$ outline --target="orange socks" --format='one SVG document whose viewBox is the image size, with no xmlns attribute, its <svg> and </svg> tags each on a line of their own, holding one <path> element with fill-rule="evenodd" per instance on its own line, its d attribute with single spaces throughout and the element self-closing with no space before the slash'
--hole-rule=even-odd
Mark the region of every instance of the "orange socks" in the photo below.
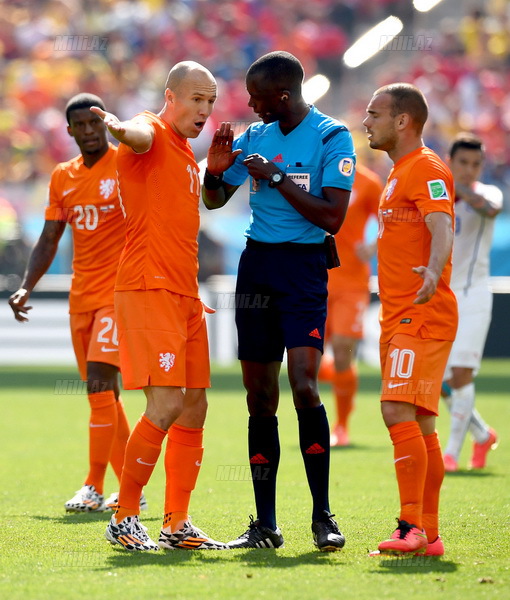
<svg viewBox="0 0 510 600">
<path fill-rule="evenodd" d="M 118 421 L 115 396 L 113 391 L 106 391 L 104 392 L 88 394 L 89 403 L 91 408 L 89 427 L 89 472 L 84 485 L 94 485 L 98 494 L 103 494 L 104 479 L 106 470 L 110 457 L 112 447 L 116 434 Z"/>
<path fill-rule="evenodd" d="M 117 431 L 112 445 L 110 457 L 110 463 L 119 481 L 120 482 L 124 461 L 125 449 L 130 432 L 129 424 L 124 410 L 124 406 L 120 397 L 116 400 L 117 418 Z"/>
<path fill-rule="evenodd" d="M 422 529 L 423 525 L 422 520 L 424 487 L 427 473 L 427 451 L 425 443 L 420 427 L 416 421 L 409 421 L 396 424 L 388 428 L 394 447 L 394 461 L 400 496 L 401 511 L 399 518 Z"/>
<path fill-rule="evenodd" d="M 424 436 L 428 459 L 428 465 L 425 483 L 423 505 L 423 526 L 426 532 L 429 543 L 434 541 L 438 535 L 438 524 L 439 500 L 440 490 L 444 477 L 444 466 L 440 443 L 437 432 Z"/>
<path fill-rule="evenodd" d="M 332 356 L 325 354 L 323 354 L 319 368 L 318 373 L 318 381 L 323 382 L 332 382 L 335 373 L 334 360 Z"/>
<path fill-rule="evenodd" d="M 333 388 L 336 398 L 337 420 L 338 425 L 342 426 L 347 431 L 348 419 L 354 407 L 354 398 L 357 391 L 358 383 L 357 370 L 355 366 L 351 364 L 349 368 L 343 371 L 335 372 L 333 378 Z"/>
<path fill-rule="evenodd" d="M 169 527 L 173 531 L 181 528 L 183 523 L 188 517 L 188 510 L 191 493 L 195 486 L 201 464 L 203 452 L 203 429 L 186 428 L 175 424 L 168 431 L 168 439 L 165 457 L 166 481 L 164 528 Z M 159 428 L 143 415 L 132 431 L 126 447 L 119 497 L 119 507 L 114 518 L 119 522 L 127 516 L 139 514 L 139 503 L 142 490 L 148 481 L 158 460 L 162 443 L 167 432 Z"/>
<path fill-rule="evenodd" d="M 171 532 L 181 528 L 183 523 L 188 517 L 188 510 L 192 491 L 195 487 L 201 465 L 203 453 L 203 428 L 189 428 L 174 424 L 169 428 L 167 446 L 165 456 L 166 482 L 164 528 L 170 527 Z"/>
<path fill-rule="evenodd" d="M 117 524 L 127 516 L 139 514 L 139 508 L 140 498 L 143 488 L 147 483 L 154 469 L 161 451 L 161 446 L 167 432 L 154 424 L 143 414 L 133 430 L 126 445 L 124 467 L 122 473 L 119 497 L 119 505 L 115 517 Z"/>
</svg>

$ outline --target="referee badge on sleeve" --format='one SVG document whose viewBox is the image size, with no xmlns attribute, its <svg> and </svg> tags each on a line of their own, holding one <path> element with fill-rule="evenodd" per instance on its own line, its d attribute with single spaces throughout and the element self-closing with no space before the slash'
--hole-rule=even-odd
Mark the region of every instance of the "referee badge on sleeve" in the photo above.
<svg viewBox="0 0 510 600">
<path fill-rule="evenodd" d="M 339 168 L 339 172 L 346 177 L 351 176 L 354 170 L 354 162 L 352 158 L 345 157 L 340 160 L 338 168 Z"/>
</svg>

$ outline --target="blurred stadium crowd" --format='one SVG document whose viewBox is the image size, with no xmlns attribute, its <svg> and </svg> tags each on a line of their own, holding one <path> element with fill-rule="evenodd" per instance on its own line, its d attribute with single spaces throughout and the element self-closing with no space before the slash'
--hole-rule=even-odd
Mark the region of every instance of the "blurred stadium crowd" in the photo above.
<svg viewBox="0 0 510 600">
<path fill-rule="evenodd" d="M 330 79 L 332 88 L 319 107 L 350 124 L 361 156 L 385 177 L 389 166 L 369 154 L 361 125 L 366 105 L 374 88 L 394 80 L 412 81 L 424 91 L 430 104 L 430 117 L 425 142 L 443 156 L 451 137 L 460 130 L 472 130 L 485 140 L 488 158 L 483 180 L 501 186 L 510 212 L 510 0 L 444 1 L 455 4 L 455 19 L 439 15 L 436 20 L 421 21 L 410 0 L 135 0 L 0 0 L 0 274 L 21 272 L 27 250 L 40 231 L 49 175 L 56 163 L 73 157 L 78 150 L 67 132 L 63 110 L 69 97 L 83 90 L 101 95 L 109 109 L 125 119 L 144 109 L 159 110 L 161 91 L 170 66 L 181 59 L 194 59 L 208 67 L 219 80 L 219 97 L 210 126 L 195 149 L 198 159 L 204 158 L 216 121 L 252 121 L 253 115 L 247 104 L 244 77 L 247 67 L 260 55 L 274 49 L 286 49 L 302 60 L 308 77 L 320 72 Z M 380 52 L 371 65 L 352 71 L 343 66 L 342 54 L 359 35 L 390 14 L 400 17 L 406 26 L 402 33 L 412 37 L 414 47 Z M 55 263 L 54 272 L 69 270 L 69 257 Z"/>
</svg>

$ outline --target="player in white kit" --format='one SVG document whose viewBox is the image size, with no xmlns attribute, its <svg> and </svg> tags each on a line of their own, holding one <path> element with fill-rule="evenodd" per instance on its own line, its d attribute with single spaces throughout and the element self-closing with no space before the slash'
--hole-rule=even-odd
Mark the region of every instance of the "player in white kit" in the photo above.
<svg viewBox="0 0 510 600">
<path fill-rule="evenodd" d="M 468 428 L 473 436 L 473 451 L 469 467 L 477 469 L 484 468 L 489 450 L 497 445 L 497 433 L 485 423 L 475 408 L 475 390 L 474 379 L 479 369 L 492 314 L 492 294 L 489 283 L 489 256 L 493 237 L 494 219 L 501 210 L 503 202 L 502 192 L 494 185 L 486 185 L 478 181 L 483 166 L 484 150 L 481 140 L 472 134 L 462 133 L 455 138 L 449 153 L 449 165 L 454 177 L 456 196 L 455 211 L 456 219 L 451 286 L 457 298 L 459 314 L 459 324 L 456 338 L 452 348 L 445 374 L 446 384 L 443 389 L 447 395 L 446 400 L 451 412 L 451 424 L 449 440 L 444 453 L 445 471 L 450 472 L 457 471 L 459 457 Z"/>
</svg>

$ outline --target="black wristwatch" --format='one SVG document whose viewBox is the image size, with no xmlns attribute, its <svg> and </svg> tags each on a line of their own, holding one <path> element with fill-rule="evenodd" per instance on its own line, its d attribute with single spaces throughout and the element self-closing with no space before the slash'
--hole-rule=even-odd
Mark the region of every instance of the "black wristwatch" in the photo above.
<svg viewBox="0 0 510 600">
<path fill-rule="evenodd" d="M 279 170 L 279 171 L 272 173 L 269 177 L 269 184 L 268 184 L 270 188 L 274 188 L 281 184 L 284 181 L 285 177 L 285 173 Z"/>
</svg>

